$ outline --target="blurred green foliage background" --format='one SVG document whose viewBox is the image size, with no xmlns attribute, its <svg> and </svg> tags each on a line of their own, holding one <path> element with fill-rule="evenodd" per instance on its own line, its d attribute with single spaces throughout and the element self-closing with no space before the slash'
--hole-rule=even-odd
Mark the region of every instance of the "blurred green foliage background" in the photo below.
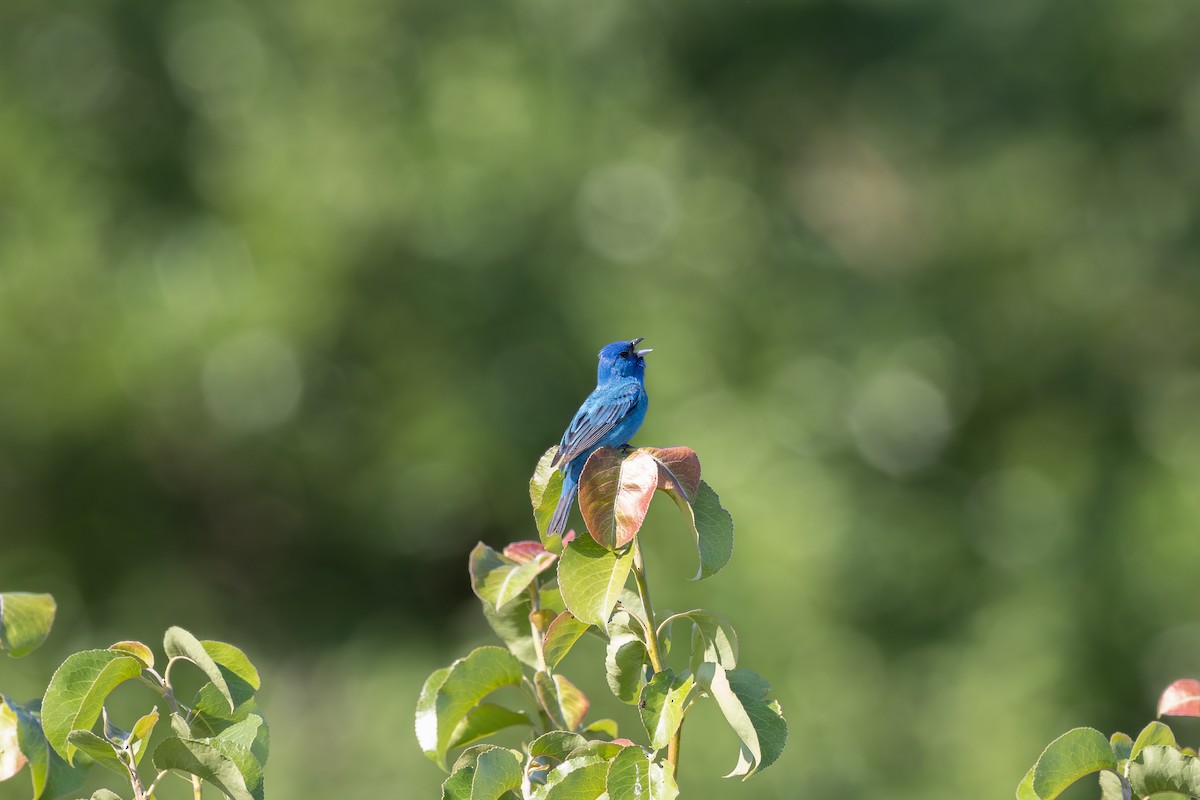
<svg viewBox="0 0 1200 800">
<path fill-rule="evenodd" d="M 497 546 L 534 535 L 525 484 L 594 382 L 594 352 L 610 339 L 647 336 L 651 409 L 638 443 L 693 446 L 738 528 L 734 562 L 715 579 L 690 585 L 695 555 L 675 512 L 652 508 L 645 536 L 656 600 L 672 608 L 704 606 L 726 614 L 742 634 L 743 662 L 771 679 L 792 728 L 783 760 L 745 785 L 721 780 L 737 752 L 716 711 L 701 711 L 685 731 L 681 767 L 685 798 L 1006 798 L 1046 742 L 1075 724 L 1137 732 L 1169 679 L 1199 674 L 1200 284 L 1200 15 L 1188 0 L 966 3 L 943 0 L 443 3 L 431 0 L 266 3 L 106 0 L 71 5 L 5 0 L 0 22 L 0 588 L 54 592 L 61 605 L 55 634 L 34 657 L 0 663 L 0 687 L 19 699 L 37 694 L 66 653 L 132 636 L 156 643 L 169 623 L 242 645 L 261 667 L 273 742 L 267 787 L 273 798 L 434 798 L 441 773 L 418 753 L 411 714 L 424 675 L 492 639 L 469 588 L 465 558 L 477 539 Z M 563 664 L 593 698 L 593 714 L 637 723 L 605 690 L 598 647 Z M 0 786 L 0 798 L 25 797 L 25 778 Z M 1200 728 L 1177 725 L 1192 745 Z"/>
</svg>

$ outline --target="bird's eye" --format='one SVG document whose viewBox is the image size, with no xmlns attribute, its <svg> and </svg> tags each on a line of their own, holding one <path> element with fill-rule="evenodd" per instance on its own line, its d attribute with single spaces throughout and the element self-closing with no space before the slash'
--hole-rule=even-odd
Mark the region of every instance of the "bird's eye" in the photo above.
<svg viewBox="0 0 1200 800">
<path fill-rule="evenodd" d="M 628 351 L 623 351 L 620 353 L 620 357 L 625 358 L 629 358 L 630 354 Z"/>
</svg>

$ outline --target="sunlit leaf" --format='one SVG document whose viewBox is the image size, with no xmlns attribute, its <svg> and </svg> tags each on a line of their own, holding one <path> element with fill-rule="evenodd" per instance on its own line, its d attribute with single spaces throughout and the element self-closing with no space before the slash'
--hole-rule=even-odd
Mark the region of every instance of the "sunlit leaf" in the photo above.
<svg viewBox="0 0 1200 800">
<path fill-rule="evenodd" d="M 646 645 L 640 638 L 630 633 L 626 633 L 611 637 L 606 649 L 605 667 L 606 671 L 606 679 L 610 689 L 617 698 L 628 704 L 637 704 L 647 680 L 647 667 L 649 663 L 649 657 Z"/>
<path fill-rule="evenodd" d="M 614 551 L 602 547 L 589 537 L 580 536 L 568 546 L 561 557 L 558 573 L 560 587 L 566 607 L 582 622 L 603 627 L 619 598 L 632 566 L 632 548 Z"/>
<path fill-rule="evenodd" d="M 715 663 L 704 663 L 696 673 L 697 682 L 715 699 L 727 722 L 742 742 L 738 762 L 726 777 L 740 776 L 745 779 L 775 762 L 784 748 L 787 738 L 787 726 L 777 704 L 765 701 L 769 685 L 757 674 L 745 669 L 726 670 Z"/>
<path fill-rule="evenodd" d="M 1016 794 L 1018 800 L 1052 800 L 1079 779 L 1102 769 L 1116 770 L 1116 759 L 1109 741 L 1096 729 L 1080 727 L 1067 732 L 1050 743 L 1019 785 Z"/>
<path fill-rule="evenodd" d="M 135 723 L 129 735 L 128 745 L 134 758 L 135 766 L 139 763 L 146 750 L 146 746 L 159 718 L 159 711 L 155 709 L 139 718 Z"/>
<path fill-rule="evenodd" d="M 1192 679 L 1181 679 L 1174 682 L 1163 692 L 1158 703 L 1158 715 L 1185 716 L 1200 716 L 1200 680 Z"/>
<path fill-rule="evenodd" d="M 580 732 L 586 735 L 593 735 L 602 736 L 610 740 L 616 739 L 619 734 L 619 729 L 618 724 L 615 720 L 609 719 L 600 719 L 587 724 Z"/>
<path fill-rule="evenodd" d="M 164 649 L 169 659 L 184 659 L 198 666 L 225 699 L 231 712 L 238 706 L 233 696 L 222 671 L 200 641 L 189 632 L 177 626 L 171 626 L 164 635 Z"/>
<path fill-rule="evenodd" d="M 258 800 L 251 791 L 243 774 L 243 768 L 249 765 L 240 765 L 231 756 L 214 744 L 215 740 L 205 741 L 176 738 L 172 737 L 162 741 L 155 750 L 152 760 L 156 768 L 177 770 L 190 775 L 195 775 L 210 783 L 233 800 Z"/>
<path fill-rule="evenodd" d="M 735 630 L 727 621 L 711 613 L 698 609 L 674 614 L 663 619 L 659 624 L 660 638 L 677 620 L 686 620 L 692 623 L 692 649 L 690 667 L 694 672 L 703 662 L 714 662 L 727 669 L 735 668 L 738 652 L 738 640 Z"/>
<path fill-rule="evenodd" d="M 415 727 L 418 740 L 425 754 L 445 769 L 445 756 L 455 732 L 470 710 L 491 692 L 504 686 L 520 684 L 522 676 L 521 664 L 509 651 L 496 647 L 480 647 L 464 658 L 457 660 L 448 668 L 436 671 L 428 678 L 419 698 L 416 712 Z"/>
<path fill-rule="evenodd" d="M 548 772 L 544 784 L 534 788 L 530 795 L 530 800 L 597 800 L 605 791 L 609 762 L 600 756 L 590 754 L 582 756 L 569 758 Z"/>
<path fill-rule="evenodd" d="M 542 646 L 546 665 L 551 669 L 555 668 L 590 626 L 580 621 L 569 611 L 565 611 L 553 619 L 546 631 Z"/>
<path fill-rule="evenodd" d="M 589 708 L 590 704 L 586 696 L 564 676 L 557 674 L 551 675 L 545 672 L 537 672 L 534 681 L 539 701 L 544 709 L 554 722 L 564 730 L 576 730 L 580 728 Z"/>
<path fill-rule="evenodd" d="M 606 787 L 608 794 L 608 800 L 673 800 L 680 794 L 669 769 L 664 769 L 662 765 L 651 762 L 641 747 L 631 746 L 625 748 L 612 760 L 606 778 Z"/>
<path fill-rule="evenodd" d="M 19 772 L 28 760 L 19 747 L 18 722 L 17 713 L 0 699 L 0 781 L 5 781 Z"/>
<path fill-rule="evenodd" d="M 199 643 L 218 666 L 234 699 L 234 707 L 238 706 L 261 688 L 261 680 L 257 670 L 242 650 L 234 645 L 218 641 L 204 640 Z"/>
<path fill-rule="evenodd" d="M 142 661 L 146 668 L 154 668 L 155 659 L 152 651 L 148 646 L 141 642 L 135 641 L 120 641 L 109 646 L 109 650 L 130 655 Z"/>
<path fill-rule="evenodd" d="M 506 558 L 518 564 L 526 564 L 538 559 L 548 552 L 540 542 L 534 541 L 520 541 L 510 543 L 504 547 L 501 554 Z"/>
<path fill-rule="evenodd" d="M 99 717 L 106 698 L 120 683 L 140 675 L 144 664 L 139 658 L 108 650 L 87 650 L 69 656 L 53 675 L 44 695 L 41 712 L 41 722 L 45 737 L 50 746 L 70 763 L 76 748 L 67 741 L 71 730 L 90 730 Z"/>
<path fill-rule="evenodd" d="M 526 715 L 492 703 L 480 703 L 468 712 L 456 728 L 448 745 L 448 749 L 470 744 L 505 728 L 518 725 L 530 725 L 530 720 Z"/>
<path fill-rule="evenodd" d="M 1132 787 L 1128 780 L 1118 773 L 1108 770 L 1100 770 L 1099 775 L 1099 783 L 1101 791 L 1101 800 L 1132 800 Z"/>
<path fill-rule="evenodd" d="M 1183 754 L 1173 747 L 1158 745 L 1147 745 L 1129 762 L 1129 780 L 1133 790 L 1140 798 L 1161 792 L 1176 792 L 1189 797 L 1200 797 L 1200 760 L 1193 756 Z"/>
<path fill-rule="evenodd" d="M 118 794 L 107 789 L 102 788 L 95 791 L 91 796 L 90 800 L 123 800 Z"/>
<path fill-rule="evenodd" d="M 514 563 L 480 541 L 470 554 L 469 567 L 472 587 L 477 596 L 497 609 L 505 605 L 524 592 L 539 574 L 551 566 L 556 559 L 555 555 L 545 552 L 522 564 Z"/>
<path fill-rule="evenodd" d="M 563 548 L 562 537 L 557 534 L 551 536 L 547 533 L 550 521 L 562 492 L 563 473 L 551 464 L 559 448 L 555 446 L 545 452 L 540 459 L 530 480 L 529 488 L 536 528 L 543 545 L 551 553 L 561 553 Z"/>
<path fill-rule="evenodd" d="M 635 451 L 627 457 L 613 448 L 601 447 L 589 456 L 581 473 L 578 492 L 579 507 L 593 539 L 605 549 L 612 550 L 623 547 L 631 541 L 641 527 L 658 482 L 658 462 L 646 451 Z"/>
<path fill-rule="evenodd" d="M 30 771 L 33 798 L 54 798 L 73 793 L 83 782 L 85 768 L 73 768 L 50 747 L 45 738 L 40 719 L 40 700 L 26 705 L 16 703 L 10 699 L 0 697 L 0 707 L 6 707 L 16 715 L 19 750 L 27 758 Z"/>
<path fill-rule="evenodd" d="M 507 792 L 520 789 L 523 772 L 524 756 L 520 752 L 503 748 L 493 748 L 480 753 L 476 761 L 470 796 L 470 800 L 498 800 Z"/>
<path fill-rule="evenodd" d="M 0 649 L 7 651 L 12 657 L 22 657 L 38 647 L 46 640 L 52 626 L 56 611 L 56 604 L 52 595 L 16 592 L 12 593 L 0 593 Z"/>
<path fill-rule="evenodd" d="M 668 669 L 655 674 L 642 690 L 639 706 L 641 719 L 650 739 L 651 750 L 658 750 L 666 747 L 682 722 L 684 704 L 694 684 L 694 677 L 690 674 L 679 676 Z"/>
<path fill-rule="evenodd" d="M 1157 721 L 1151 721 L 1139 734 L 1132 746 L 1129 758 L 1136 759 L 1140 752 L 1147 746 L 1155 745 L 1157 746 L 1176 747 L 1176 741 L 1173 733 L 1167 725 Z"/>
</svg>

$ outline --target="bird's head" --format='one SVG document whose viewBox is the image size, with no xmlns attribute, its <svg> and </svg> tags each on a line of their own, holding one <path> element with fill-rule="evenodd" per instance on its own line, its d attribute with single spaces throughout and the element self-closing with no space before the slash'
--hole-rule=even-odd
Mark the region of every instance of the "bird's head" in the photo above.
<svg viewBox="0 0 1200 800">
<path fill-rule="evenodd" d="M 645 369 L 645 355 L 651 352 L 651 349 L 636 349 L 638 343 L 642 342 L 644 337 L 640 337 L 632 340 L 614 342 L 607 345 L 599 351 L 598 382 L 613 378 L 630 377 L 643 377 Z"/>
</svg>

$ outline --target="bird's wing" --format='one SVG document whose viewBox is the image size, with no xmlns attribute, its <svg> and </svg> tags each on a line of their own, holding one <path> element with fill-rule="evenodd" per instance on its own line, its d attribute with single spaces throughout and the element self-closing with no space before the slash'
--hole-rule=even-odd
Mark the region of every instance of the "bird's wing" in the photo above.
<svg viewBox="0 0 1200 800">
<path fill-rule="evenodd" d="M 565 432 L 553 465 L 565 464 L 594 446 L 599 442 L 637 406 L 642 389 L 636 384 L 631 384 L 599 402 L 593 403 L 594 395 L 585 402 Z"/>
</svg>

